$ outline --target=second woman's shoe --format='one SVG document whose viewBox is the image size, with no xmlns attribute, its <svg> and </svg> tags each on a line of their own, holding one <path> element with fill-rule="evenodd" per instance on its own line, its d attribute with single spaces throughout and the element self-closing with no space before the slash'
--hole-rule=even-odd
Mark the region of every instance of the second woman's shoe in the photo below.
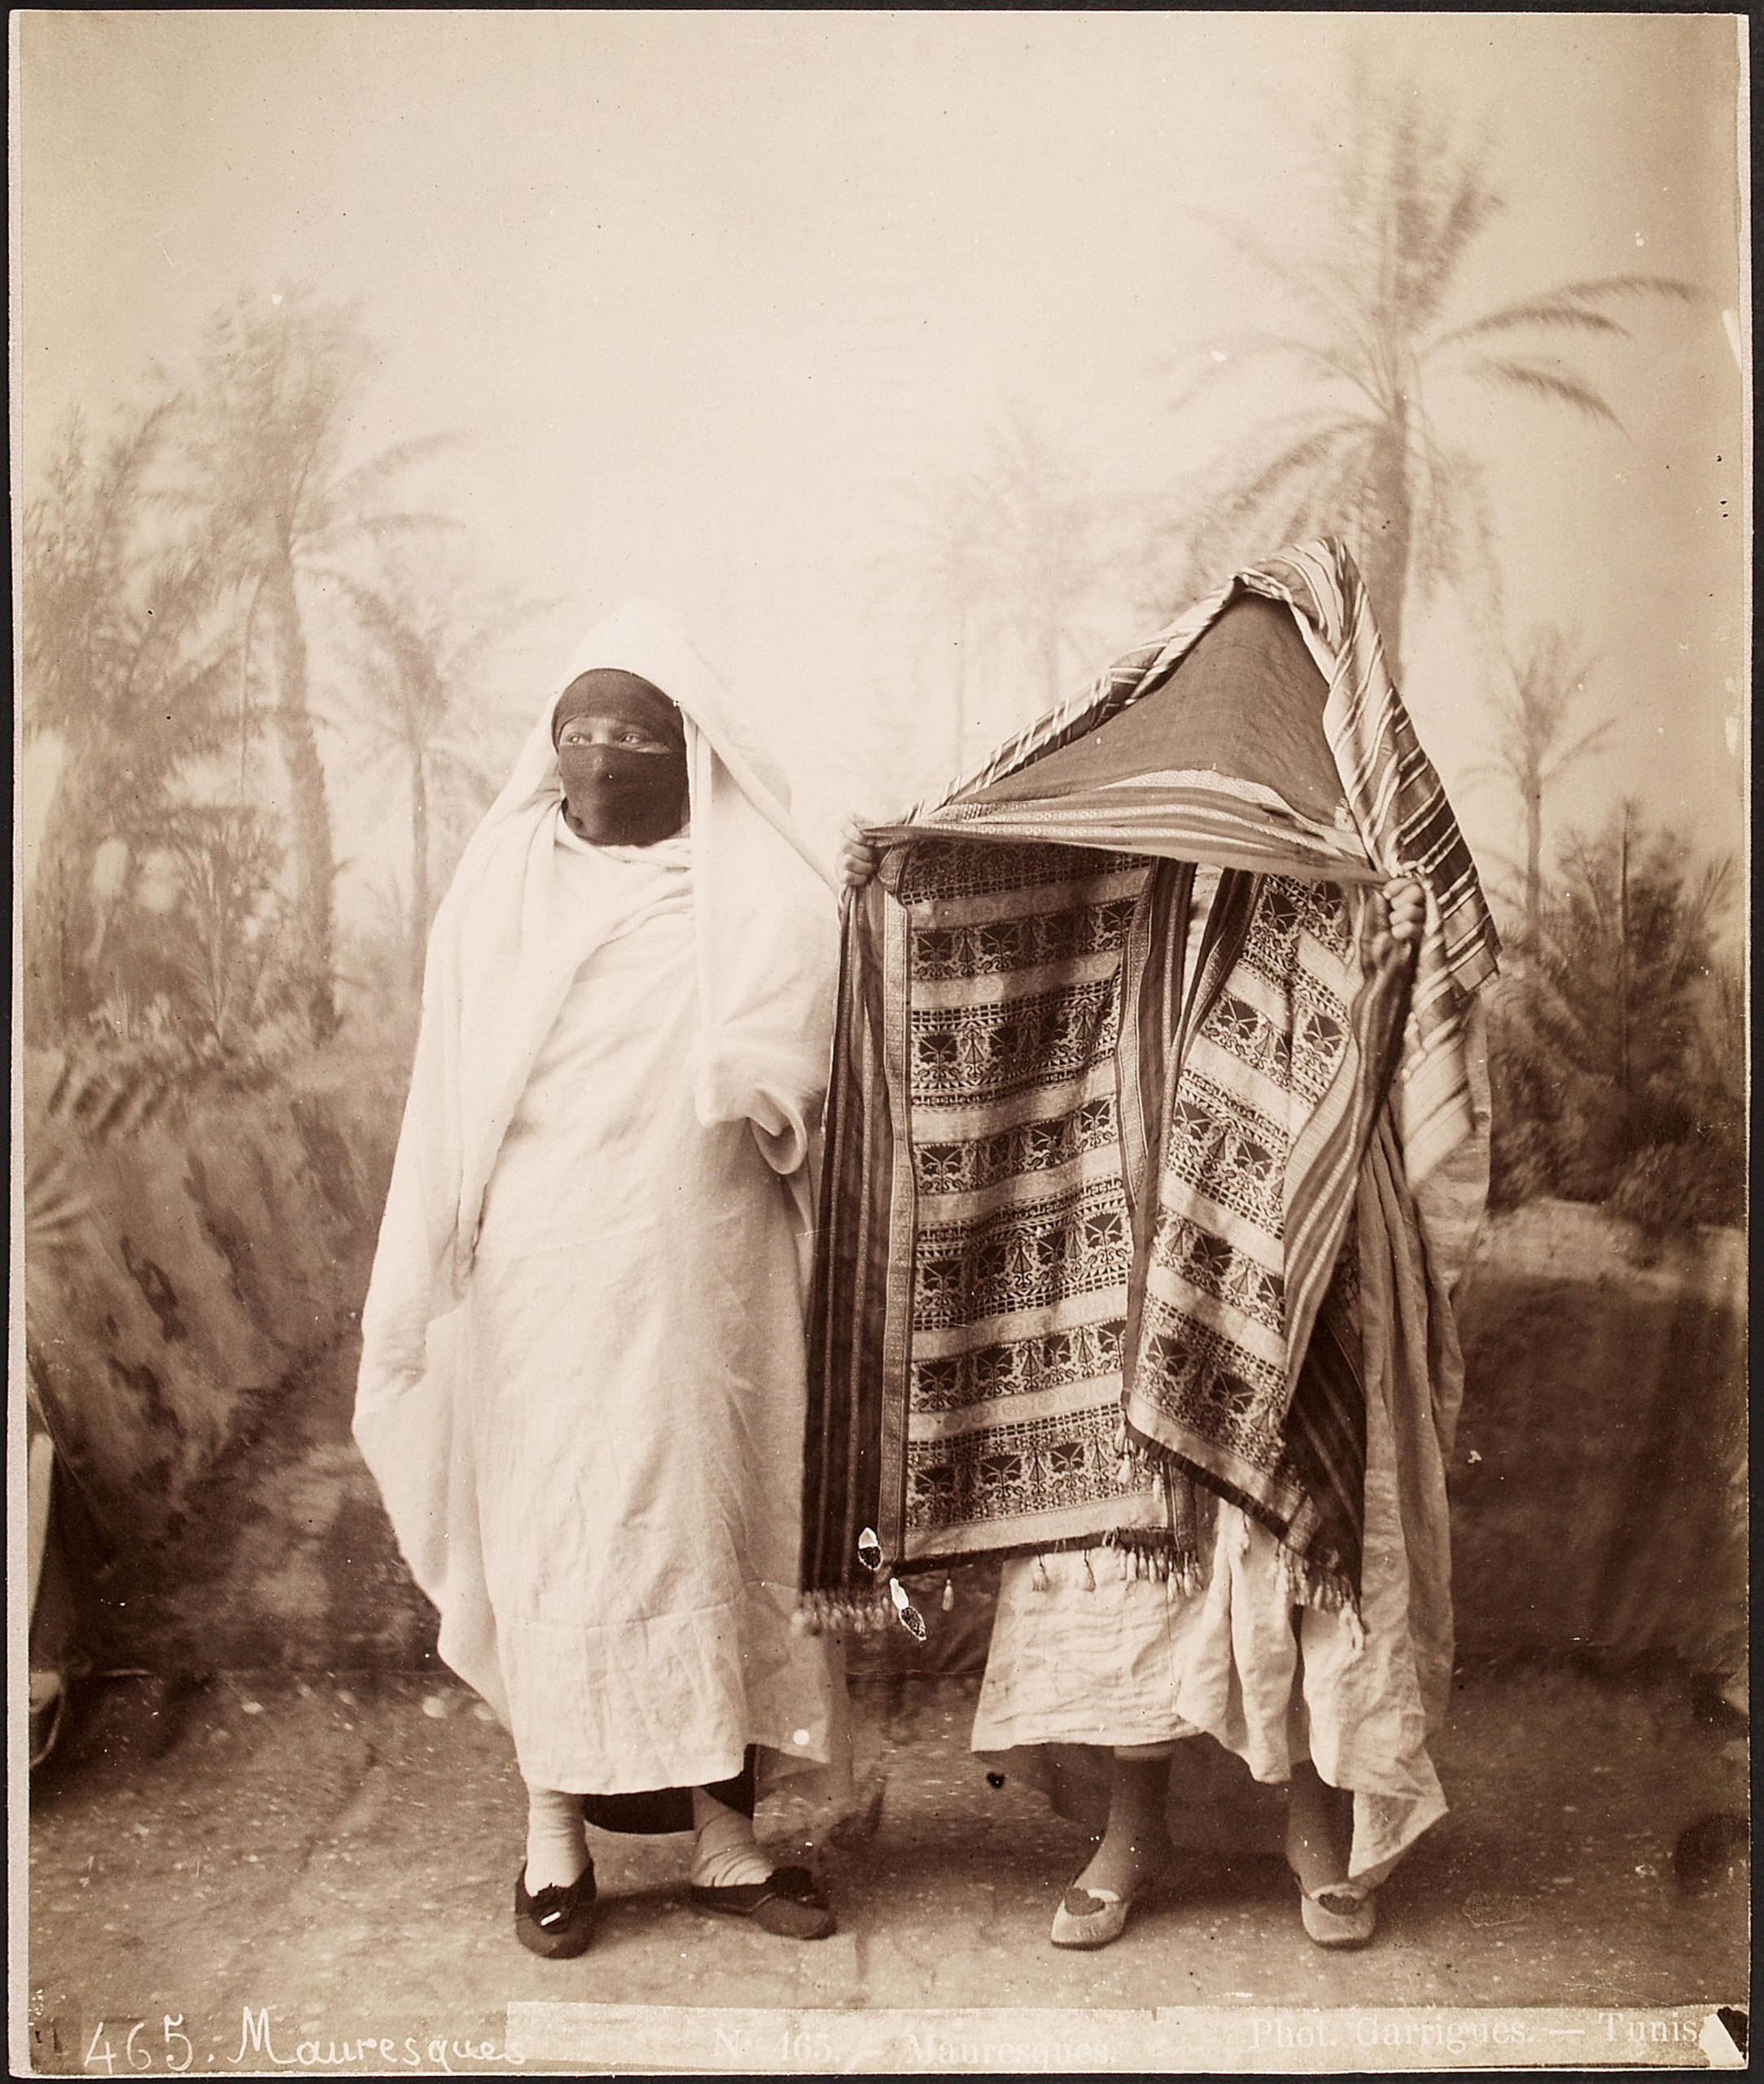
<svg viewBox="0 0 1764 2084">
<path fill-rule="evenodd" d="M 523 1946 L 545 1959 L 569 1959 L 584 1954 L 591 1941 L 597 1890 L 592 1862 L 576 1881 L 571 1885 L 545 1886 L 530 1896 L 525 1886 L 525 1866 L 519 1872 L 515 1883 L 514 1921 L 516 1937 Z"/>
<path fill-rule="evenodd" d="M 1065 1948 L 1092 1950 L 1110 1945 L 1123 1933 L 1134 1904 L 1169 1888 L 1178 1858 L 1174 1848 L 1167 1845 L 1139 1873 L 1136 1885 L 1124 1895 L 1108 1888 L 1085 1885 L 1082 1873 L 1067 1889 L 1056 1911 L 1050 1934 L 1053 1945 Z"/>
<path fill-rule="evenodd" d="M 1124 1930 L 1134 1898 L 1124 1898 L 1109 1889 L 1086 1889 L 1075 1883 L 1066 1892 L 1056 1911 L 1050 1934 L 1051 1942 L 1057 1947 L 1091 1950 L 1105 1946 L 1118 1938 Z"/>
<path fill-rule="evenodd" d="M 1345 1880 L 1324 1885 L 1313 1893 L 1300 1883 L 1302 1920 L 1307 1936 L 1320 1946 L 1345 1950 L 1364 1946 L 1373 1937 L 1377 1925 L 1376 1894 L 1362 1884 Z"/>
</svg>

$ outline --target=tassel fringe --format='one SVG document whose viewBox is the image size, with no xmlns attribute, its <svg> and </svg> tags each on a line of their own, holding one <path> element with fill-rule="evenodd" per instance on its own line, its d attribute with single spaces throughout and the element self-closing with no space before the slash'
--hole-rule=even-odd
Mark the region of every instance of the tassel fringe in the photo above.
<svg viewBox="0 0 1764 2084">
<path fill-rule="evenodd" d="M 1110 1570 L 1118 1581 L 1149 1580 L 1174 1583 L 1184 1596 L 1196 1597 L 1206 1591 L 1209 1576 L 1197 1551 L 1173 1549 L 1167 1535 L 1158 1530 L 1114 1530 L 1096 1539 L 1066 1543 L 1035 1552 L 1031 1588 L 1036 1594 L 1048 1593 L 1053 1587 L 1045 1558 L 1049 1554 L 1075 1553 L 1084 1566 L 1086 1591 L 1096 1590 L 1099 1570 Z"/>
<path fill-rule="evenodd" d="M 813 1636 L 826 1632 L 869 1636 L 896 1622 L 921 1642 L 926 1639 L 926 1625 L 900 1580 L 889 1573 L 880 1576 L 873 1590 L 867 1592 L 832 1592 L 823 1590 L 801 1591 L 790 1622 L 793 1634 Z M 948 1613 L 954 1605 L 953 1584 L 946 1580 L 943 1610 Z"/>
<path fill-rule="evenodd" d="M 1353 1587 L 1339 1572 L 1313 1565 L 1283 1546 L 1280 1551 L 1280 1569 L 1293 1605 L 1337 1614 L 1349 1638 L 1352 1654 L 1356 1657 L 1365 1649 L 1366 1636 L 1359 1596 Z"/>
<path fill-rule="evenodd" d="M 1162 1529 L 1114 1529 L 1099 1539 L 1035 1552 L 1031 1587 L 1035 1593 L 1046 1595 L 1053 1588 L 1045 1557 L 1051 1553 L 1077 1552 L 1083 1564 L 1086 1591 L 1096 1589 L 1099 1570 L 1112 1565 L 1118 1578 L 1173 1583 L 1184 1597 L 1201 1597 L 1210 1580 L 1206 1561 L 1197 1548 L 1175 1548 Z M 867 1593 L 803 1591 L 791 1619 L 792 1631 L 803 1635 L 834 1632 L 869 1636 L 898 1623 L 918 1634 L 907 1614 L 917 1612 L 896 1598 L 894 1588 L 898 1581 L 889 1576 Z M 1283 1545 L 1278 1550 L 1283 1583 L 1292 1605 L 1339 1615 L 1355 1657 L 1362 1653 L 1367 1639 L 1358 1594 L 1341 1572 L 1312 1565 Z M 940 1609 L 948 1613 L 954 1605 L 952 1584 L 947 1577 Z"/>
<path fill-rule="evenodd" d="M 825 1633 L 847 1633 L 863 1636 L 877 1633 L 894 1621 L 894 1608 L 885 1590 L 859 1594 L 812 1591 L 802 1593 L 791 1618 L 792 1631 L 799 1635 L 817 1635 Z"/>
<path fill-rule="evenodd" d="M 1294 1605 L 1340 1614 L 1355 1657 L 1364 1648 L 1365 1631 L 1358 1591 L 1339 1570 L 1308 1561 L 1281 1542 L 1278 1551 L 1283 1579 Z M 1123 1485 L 1154 1479 L 1164 1482 L 1168 1499 L 1172 1479 L 1188 1480 L 1165 1450 L 1136 1431 L 1123 1418 L 1118 1425 L 1114 1445 L 1119 1456 Z M 1205 1576 L 1197 1550 L 1182 1542 L 1173 1552 L 1176 1559 L 1158 1573 L 1167 1577 L 1174 1572 L 1184 1592 L 1191 1596 L 1205 1587 Z M 1247 1552 L 1250 1515 L 1238 1506 L 1243 1515 L 1240 1553 Z"/>
</svg>

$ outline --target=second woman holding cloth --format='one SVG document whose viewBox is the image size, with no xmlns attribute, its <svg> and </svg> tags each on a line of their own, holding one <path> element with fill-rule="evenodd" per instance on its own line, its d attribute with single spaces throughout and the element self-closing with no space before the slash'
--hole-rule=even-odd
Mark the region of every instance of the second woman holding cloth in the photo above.
<svg viewBox="0 0 1764 2084">
<path fill-rule="evenodd" d="M 810 1419 L 804 1543 L 808 1605 L 827 1617 L 906 1604 L 901 1576 L 989 1553 L 1003 1558 L 997 1613 L 972 1742 L 1081 1815 L 1087 1780 L 1107 1806 L 1100 1844 L 1057 1907 L 1053 1944 L 1110 1944 L 1172 1859 L 1171 1819 L 1208 1774 L 1202 1738 L 1285 1797 L 1285 1848 L 1311 1939 L 1350 1947 L 1372 1937 L 1377 1884 L 1446 1806 L 1426 1746 L 1447 1699 L 1452 1641 L 1444 1466 L 1462 1381 L 1451 1301 L 1486 1193 L 1488 1110 L 1475 1003 L 1498 948 L 1469 855 L 1385 669 L 1358 574 L 1339 545 L 1321 541 L 1249 570 L 1002 750 L 939 803 L 847 840 L 844 969 L 829 1108 L 821 1268 L 810 1322 Z"/>
</svg>

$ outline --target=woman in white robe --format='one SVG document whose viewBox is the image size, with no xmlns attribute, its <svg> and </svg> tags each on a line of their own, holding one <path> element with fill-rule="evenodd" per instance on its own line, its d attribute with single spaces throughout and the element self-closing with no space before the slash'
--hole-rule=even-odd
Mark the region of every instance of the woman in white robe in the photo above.
<svg viewBox="0 0 1764 2084">
<path fill-rule="evenodd" d="M 579 1954 L 589 1941 L 595 1888 L 584 1817 L 620 1829 L 694 1828 L 693 1900 L 798 1938 L 831 1932 L 833 1913 L 803 1869 L 773 1870 L 752 1837 L 755 1779 L 838 1764 L 846 1733 L 836 1645 L 792 1631 L 799 1539 L 810 1154 L 825 1087 L 836 949 L 834 901 L 788 818 L 786 793 L 733 718 L 726 691 L 658 611 L 635 602 L 590 632 L 552 694 L 506 787 L 469 844 L 431 933 L 417 1059 L 364 1320 L 356 1431 L 414 1575 L 441 1611 L 440 1653 L 508 1723 L 529 1794 L 529 1837 L 515 1894 L 517 1937 L 546 1956 Z"/>
</svg>

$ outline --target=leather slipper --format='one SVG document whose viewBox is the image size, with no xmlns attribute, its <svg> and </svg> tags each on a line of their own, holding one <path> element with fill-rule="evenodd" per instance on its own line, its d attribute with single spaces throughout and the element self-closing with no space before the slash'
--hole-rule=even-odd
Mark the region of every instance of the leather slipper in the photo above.
<svg viewBox="0 0 1764 2084">
<path fill-rule="evenodd" d="M 831 1935 L 836 1929 L 836 1917 L 812 1875 L 804 1867 L 788 1867 L 775 1869 L 764 1882 L 717 1887 L 692 1885 L 689 1892 L 694 1905 L 704 1910 L 747 1919 L 770 1934 L 803 1940 L 816 1940 Z"/>
<path fill-rule="evenodd" d="M 1324 1885 L 1314 1892 L 1300 1885 L 1302 1920 L 1307 1936 L 1320 1946 L 1345 1950 L 1365 1946 L 1374 1936 L 1377 1927 L 1376 1893 L 1359 1883 L 1343 1881 Z"/>
<path fill-rule="evenodd" d="M 525 1886 L 525 1865 L 515 1878 L 514 1923 L 516 1937 L 523 1946 L 546 1959 L 571 1959 L 585 1952 L 591 1941 L 595 1915 L 597 1887 L 592 1862 L 573 1885 L 545 1886 L 530 1896 Z"/>
<path fill-rule="evenodd" d="M 1096 1950 L 1114 1942 L 1124 1931 L 1134 1898 L 1123 1896 L 1108 1889 L 1086 1890 L 1075 1884 L 1066 1891 L 1054 1915 L 1050 1936 L 1054 1946 L 1080 1950 Z"/>
</svg>

